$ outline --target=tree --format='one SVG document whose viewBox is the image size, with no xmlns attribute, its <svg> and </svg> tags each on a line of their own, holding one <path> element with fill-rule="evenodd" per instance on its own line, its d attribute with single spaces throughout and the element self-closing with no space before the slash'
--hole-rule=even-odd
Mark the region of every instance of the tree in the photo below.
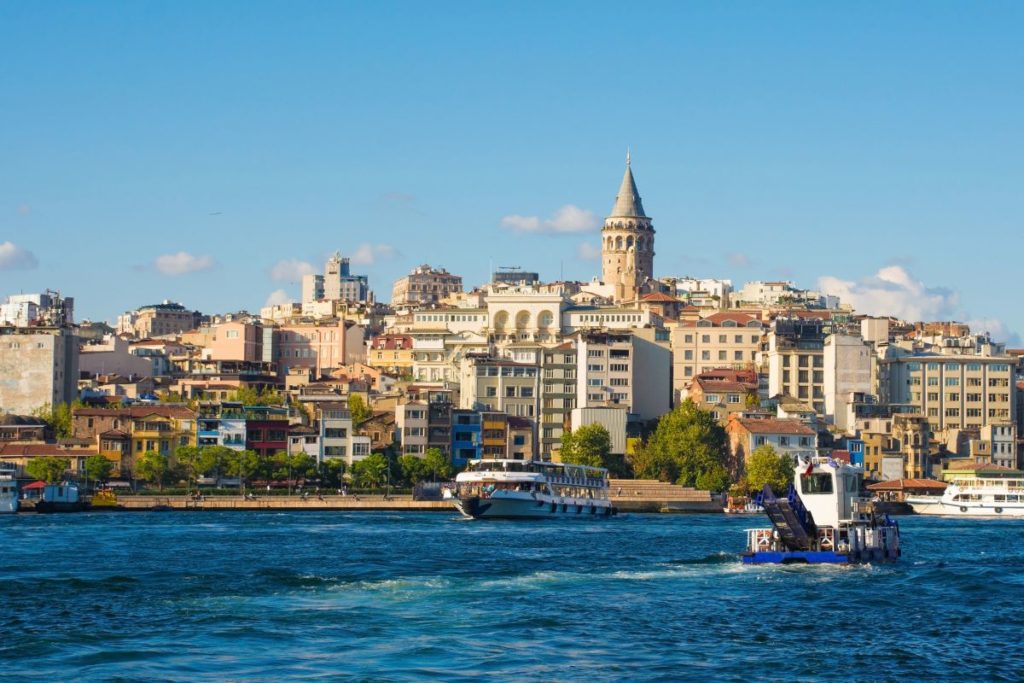
<svg viewBox="0 0 1024 683">
<path fill-rule="evenodd" d="M 367 488 L 376 488 L 380 486 L 384 483 L 388 469 L 389 463 L 383 454 L 375 453 L 359 461 L 353 465 L 353 473 L 358 485 Z"/>
<path fill-rule="evenodd" d="M 44 421 L 52 430 L 56 438 L 62 439 L 71 437 L 73 433 L 72 422 L 72 413 L 70 405 L 63 402 L 53 406 L 47 403 L 32 411 L 32 415 Z"/>
<path fill-rule="evenodd" d="M 357 427 L 368 420 L 372 416 L 372 412 L 363 399 L 361 395 L 357 394 L 351 394 L 348 398 L 348 405 L 352 420 L 353 427 Z"/>
<path fill-rule="evenodd" d="M 771 445 L 766 444 L 756 448 L 750 455 L 746 464 L 746 474 L 748 489 L 751 492 L 761 491 L 767 483 L 776 492 L 784 491 L 793 480 L 794 472 L 794 465 L 790 456 L 777 453 Z"/>
<path fill-rule="evenodd" d="M 168 460 L 166 457 L 154 451 L 146 451 L 143 455 L 138 458 L 136 464 L 136 472 L 143 479 L 153 484 L 157 484 L 161 491 L 167 477 L 170 467 Z"/>
<path fill-rule="evenodd" d="M 109 478 L 114 468 L 114 463 L 102 455 L 94 455 L 89 457 L 85 461 L 84 466 L 86 474 L 89 478 L 100 483 L 105 483 Z"/>
<path fill-rule="evenodd" d="M 228 474 L 239 478 L 240 491 L 244 491 L 246 481 L 257 471 L 261 464 L 261 460 L 259 456 L 255 451 L 249 450 L 235 451 L 233 450 L 228 458 L 226 462 L 226 470 Z"/>
<path fill-rule="evenodd" d="M 402 455 L 398 460 L 402 478 L 407 484 L 414 485 L 428 478 L 431 474 L 424 460 L 414 455 Z"/>
<path fill-rule="evenodd" d="M 34 458 L 28 462 L 25 469 L 29 476 L 52 484 L 61 480 L 69 466 L 67 458 L 47 457 L 41 458 Z"/>
<path fill-rule="evenodd" d="M 717 484 L 721 477 L 721 470 L 727 470 L 726 465 L 728 460 L 725 431 L 708 411 L 702 410 L 688 399 L 661 418 L 651 438 L 633 462 L 639 478 L 654 478 L 670 481 L 686 486 L 698 486 L 698 479 L 704 485 Z"/>
<path fill-rule="evenodd" d="M 450 459 L 439 448 L 430 448 L 426 451 L 423 462 L 427 472 L 433 481 L 442 480 L 447 480 L 451 478 L 453 470 Z"/>
<path fill-rule="evenodd" d="M 236 391 L 231 394 L 230 401 L 239 402 L 244 405 L 251 406 L 284 405 L 284 399 L 281 394 L 273 390 L 268 390 L 260 391 L 250 386 L 240 386 Z"/>
<path fill-rule="evenodd" d="M 562 438 L 561 459 L 563 463 L 586 465 L 594 467 L 609 467 L 611 445 L 609 432 L 603 425 L 596 423 L 581 426 L 574 432 L 565 432 Z"/>
<path fill-rule="evenodd" d="M 345 472 L 346 466 L 344 461 L 338 458 L 331 458 L 323 461 L 321 475 L 325 485 L 331 487 L 340 487 L 342 483 L 342 478 Z"/>
</svg>

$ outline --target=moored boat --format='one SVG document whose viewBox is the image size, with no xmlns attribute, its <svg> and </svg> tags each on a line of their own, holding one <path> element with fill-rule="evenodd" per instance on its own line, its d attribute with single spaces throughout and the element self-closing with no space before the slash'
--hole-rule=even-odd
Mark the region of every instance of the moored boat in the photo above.
<svg viewBox="0 0 1024 683">
<path fill-rule="evenodd" d="M 90 502 L 82 498 L 78 485 L 72 482 L 64 482 L 59 484 L 49 484 L 45 486 L 42 498 L 35 504 L 35 510 L 42 513 L 65 512 L 80 512 L 90 509 Z"/>
<path fill-rule="evenodd" d="M 948 486 L 941 496 L 909 496 L 904 499 L 913 509 L 916 514 L 995 518 L 1005 517 L 1016 518 L 1024 517 L 1024 479 L 1016 478 L 978 477 L 958 480 Z"/>
<path fill-rule="evenodd" d="M 16 513 L 19 508 L 19 495 L 17 482 L 12 474 L 0 470 L 0 514 Z"/>
<path fill-rule="evenodd" d="M 454 490 L 446 489 L 445 495 L 462 515 L 469 518 L 544 518 L 567 516 L 583 518 L 606 517 L 616 512 L 609 499 L 609 483 L 606 469 L 586 466 L 547 462 L 504 459 L 472 460 L 465 471 L 457 475 Z"/>
<path fill-rule="evenodd" d="M 809 461 L 798 461 L 794 471 L 795 477 L 785 497 L 777 497 L 767 484 L 758 499 L 772 523 L 772 528 L 749 529 L 747 546 L 742 562 L 749 564 L 846 564 L 896 560 L 901 555 L 898 523 L 875 512 L 870 499 L 861 495 L 863 468 L 817 456 Z"/>
</svg>

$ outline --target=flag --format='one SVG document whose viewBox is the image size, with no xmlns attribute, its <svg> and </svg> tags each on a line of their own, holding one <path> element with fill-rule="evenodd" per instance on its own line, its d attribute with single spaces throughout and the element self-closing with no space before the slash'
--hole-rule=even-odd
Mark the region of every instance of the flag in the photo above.
<svg viewBox="0 0 1024 683">
<path fill-rule="evenodd" d="M 814 465 L 812 460 L 809 460 L 808 463 L 807 467 L 803 474 L 805 475 L 803 476 L 808 476 L 813 473 Z"/>
</svg>

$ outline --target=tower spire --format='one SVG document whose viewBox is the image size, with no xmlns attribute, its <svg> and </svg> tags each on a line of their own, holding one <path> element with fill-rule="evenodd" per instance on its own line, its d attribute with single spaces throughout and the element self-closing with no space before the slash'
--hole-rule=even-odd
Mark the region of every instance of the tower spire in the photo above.
<svg viewBox="0 0 1024 683">
<path fill-rule="evenodd" d="M 631 169 L 631 151 L 627 148 L 626 166 L 625 173 L 610 216 L 619 217 L 646 217 Z"/>
</svg>

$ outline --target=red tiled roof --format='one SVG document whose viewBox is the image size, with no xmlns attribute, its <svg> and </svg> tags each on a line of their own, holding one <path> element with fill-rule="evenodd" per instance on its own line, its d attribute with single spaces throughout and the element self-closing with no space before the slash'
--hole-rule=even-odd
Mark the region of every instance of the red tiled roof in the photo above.
<svg viewBox="0 0 1024 683">
<path fill-rule="evenodd" d="M 165 405 L 154 405 L 150 406 L 131 406 L 123 408 L 76 408 L 72 410 L 73 416 L 98 417 L 121 417 L 136 418 L 156 415 L 169 418 L 190 419 L 196 417 L 196 413 L 185 406 Z"/>
<path fill-rule="evenodd" d="M 947 484 L 939 481 L 927 479 L 902 479 L 898 480 L 885 481 L 867 485 L 867 489 L 874 491 L 900 491 L 912 489 L 921 490 L 933 490 L 939 492 L 945 490 Z"/>
<path fill-rule="evenodd" d="M 644 294 L 641 298 L 642 301 L 651 302 L 678 303 L 679 300 L 669 295 L 659 292 L 655 293 Z"/>
<path fill-rule="evenodd" d="M 62 448 L 55 444 L 5 444 L 0 447 L 0 457 L 48 456 L 64 457 L 87 456 L 96 454 L 96 450 L 83 448 Z"/>
<path fill-rule="evenodd" d="M 714 325 L 718 326 L 727 321 L 735 322 L 738 326 L 745 326 L 752 322 L 760 323 L 760 320 L 752 316 L 743 313 L 727 312 L 718 312 L 705 317 L 703 320 L 712 322 Z"/>
<path fill-rule="evenodd" d="M 694 381 L 705 393 L 712 392 L 732 391 L 733 392 L 745 392 L 757 389 L 757 383 L 746 383 L 723 379 L 707 378 L 697 377 Z"/>
<path fill-rule="evenodd" d="M 399 342 L 401 342 L 401 350 L 411 349 L 413 344 L 412 336 L 393 334 L 381 335 L 371 339 L 371 350 L 395 350 L 399 348 Z"/>
<path fill-rule="evenodd" d="M 734 420 L 750 432 L 757 434 L 813 435 L 816 432 L 798 420 L 784 419 L 753 419 L 739 418 Z"/>
</svg>

